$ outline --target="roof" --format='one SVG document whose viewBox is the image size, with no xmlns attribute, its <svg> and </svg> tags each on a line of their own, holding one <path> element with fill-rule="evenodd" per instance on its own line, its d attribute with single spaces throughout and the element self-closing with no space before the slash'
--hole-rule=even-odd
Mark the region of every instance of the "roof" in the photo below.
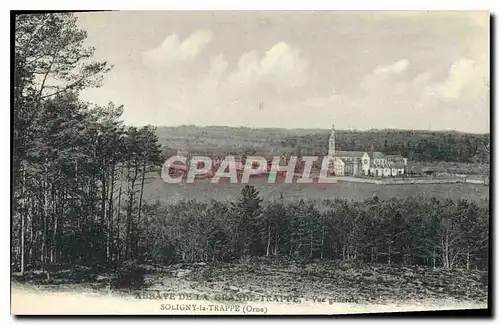
<svg viewBox="0 0 500 325">
<path fill-rule="evenodd" d="M 405 167 L 406 166 L 402 163 L 396 162 L 398 163 L 395 163 L 393 167 L 399 169 L 404 169 Z"/>
<path fill-rule="evenodd" d="M 370 156 L 372 159 L 375 158 L 383 158 L 386 156 L 381 152 L 375 152 L 377 151 L 373 152 L 370 155 Z"/>
<path fill-rule="evenodd" d="M 367 152 L 361 151 L 336 151 L 335 153 L 335 157 L 339 157 L 340 158 L 345 157 L 356 158 L 360 158 Z"/>
<path fill-rule="evenodd" d="M 387 155 L 386 158 L 391 161 L 398 162 L 404 162 L 404 158 L 402 156 L 398 155 Z"/>
<path fill-rule="evenodd" d="M 396 161 L 387 161 L 387 165 L 392 168 L 403 168 L 405 167 L 404 163 Z"/>
<path fill-rule="evenodd" d="M 411 166 L 410 168 L 409 166 L 409 171 L 415 173 L 422 173 L 422 167 L 418 166 Z"/>
</svg>

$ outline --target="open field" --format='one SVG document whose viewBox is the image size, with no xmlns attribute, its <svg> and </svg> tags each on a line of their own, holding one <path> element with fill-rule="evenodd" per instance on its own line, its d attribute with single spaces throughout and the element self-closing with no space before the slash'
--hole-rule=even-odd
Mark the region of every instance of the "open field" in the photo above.
<svg viewBox="0 0 500 325">
<path fill-rule="evenodd" d="M 489 175 L 490 165 L 486 163 L 469 163 L 447 162 L 442 161 L 434 162 L 415 162 L 411 162 L 411 166 L 418 167 L 422 168 L 424 170 L 429 169 L 437 173 L 442 173 L 459 174 L 475 177 L 482 178 L 486 175 Z"/>
<path fill-rule="evenodd" d="M 337 150 L 373 151 L 381 151 L 386 154 L 400 154 L 409 159 L 410 166 L 415 166 L 432 169 L 441 172 L 474 175 L 484 175 L 489 173 L 489 154 L 484 150 L 489 143 L 489 134 L 470 134 L 453 131 L 393 130 L 336 130 L 336 140 Z M 159 126 L 156 131 L 159 141 L 165 152 L 175 153 L 177 149 L 187 150 L 191 154 L 208 152 L 219 155 L 225 155 L 229 153 L 238 154 L 257 152 L 272 154 L 317 155 L 323 156 L 327 154 L 328 146 L 328 140 L 331 130 L 325 129 L 305 129 L 253 128 L 218 126 L 201 127 L 192 125 L 188 126 L 169 127 Z"/>
<path fill-rule="evenodd" d="M 26 295 L 33 300 L 38 294 L 47 298 L 37 300 L 38 307 L 46 304 L 53 311 L 65 312 L 67 307 L 62 307 L 78 297 L 89 302 L 85 305 L 76 304 L 71 308 L 98 308 L 106 301 L 105 312 L 132 313 L 161 313 L 160 306 L 165 303 L 207 305 L 212 304 L 233 306 L 238 305 L 266 306 L 268 313 L 295 313 L 317 311 L 321 313 L 367 312 L 467 308 L 487 308 L 487 272 L 477 271 L 435 269 L 414 267 L 395 267 L 379 264 L 354 266 L 346 263 L 329 261 L 309 263 L 275 262 L 268 259 L 232 264 L 179 264 L 162 267 L 149 265 L 144 289 L 137 291 L 112 291 L 106 288 L 110 274 L 93 275 L 87 282 L 75 283 L 53 275 L 53 284 L 13 284 L 13 310 L 28 309 Z M 61 305 L 48 304 L 59 297 Z M 139 293 L 143 299 L 136 299 Z"/>
<path fill-rule="evenodd" d="M 460 199 L 489 200 L 489 186 L 463 183 L 445 184 L 410 184 L 384 185 L 360 183 L 342 182 L 335 184 L 286 184 L 282 181 L 277 180 L 275 184 L 267 184 L 267 178 L 257 178 L 251 178 L 249 183 L 255 186 L 265 200 L 279 199 L 281 194 L 286 201 L 293 201 L 302 198 L 311 198 L 317 200 L 340 198 L 358 200 L 363 200 L 377 195 L 381 199 L 389 199 L 393 197 L 403 198 L 414 196 Z M 206 201 L 213 199 L 225 201 L 235 199 L 245 184 L 231 184 L 227 183 L 211 184 L 209 179 L 197 180 L 190 184 L 184 183 L 168 184 L 158 176 L 145 186 L 145 199 L 153 202 L 157 201 L 169 203 L 184 199 L 195 199 Z"/>
</svg>

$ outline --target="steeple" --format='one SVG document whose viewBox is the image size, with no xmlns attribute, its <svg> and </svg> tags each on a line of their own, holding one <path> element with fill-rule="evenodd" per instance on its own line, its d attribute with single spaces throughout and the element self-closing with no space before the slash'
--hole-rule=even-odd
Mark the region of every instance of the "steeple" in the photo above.
<svg viewBox="0 0 500 325">
<path fill-rule="evenodd" d="M 328 154 L 331 158 L 332 157 L 335 155 L 335 127 L 333 123 L 332 126 L 331 133 L 329 141 L 329 147 Z"/>
</svg>

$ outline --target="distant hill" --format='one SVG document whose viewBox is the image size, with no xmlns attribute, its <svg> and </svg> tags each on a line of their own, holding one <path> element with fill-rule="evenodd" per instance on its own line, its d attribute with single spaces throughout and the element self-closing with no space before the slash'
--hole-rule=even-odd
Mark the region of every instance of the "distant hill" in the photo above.
<svg viewBox="0 0 500 325">
<path fill-rule="evenodd" d="M 326 129 L 301 129 L 255 128 L 219 126 L 202 127 L 191 125 L 173 127 L 161 126 L 157 128 L 157 134 L 165 152 L 175 151 L 179 149 L 187 150 L 191 152 L 212 152 L 224 154 L 242 154 L 255 152 L 262 152 L 288 155 L 292 154 L 303 155 L 323 155 L 327 153 L 330 130 Z M 473 162 L 489 163 L 489 152 L 490 134 L 473 134 L 454 131 L 437 131 L 384 129 L 363 131 L 351 130 L 336 130 L 336 142 L 338 150 L 344 150 L 381 151 L 387 154 L 401 154 L 411 160 L 426 161 Z"/>
</svg>

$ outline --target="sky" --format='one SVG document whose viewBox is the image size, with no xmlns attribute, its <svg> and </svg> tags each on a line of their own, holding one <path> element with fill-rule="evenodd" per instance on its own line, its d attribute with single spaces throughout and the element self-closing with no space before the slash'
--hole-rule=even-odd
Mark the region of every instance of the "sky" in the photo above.
<svg viewBox="0 0 500 325">
<path fill-rule="evenodd" d="M 122 12 L 77 13 L 80 27 L 88 32 L 87 45 L 95 47 L 95 60 L 108 61 L 114 67 L 104 78 L 102 87 L 83 91 L 80 97 L 100 105 L 110 102 L 124 106 L 123 121 L 131 125 L 215 125 L 288 128 L 329 128 L 334 124 L 337 129 L 385 129 L 454 130 L 477 133 L 489 132 L 490 117 L 489 74 L 489 12 L 423 12 L 273 11 L 190 11 L 120 11 Z"/>
</svg>

